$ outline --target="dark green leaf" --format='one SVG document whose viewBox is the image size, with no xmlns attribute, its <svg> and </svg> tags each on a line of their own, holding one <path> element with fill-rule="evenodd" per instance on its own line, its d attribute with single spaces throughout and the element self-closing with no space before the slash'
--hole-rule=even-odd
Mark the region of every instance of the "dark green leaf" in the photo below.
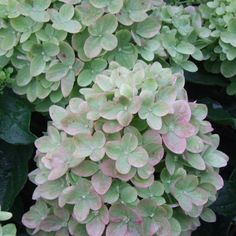
<svg viewBox="0 0 236 236">
<path fill-rule="evenodd" d="M 206 104 L 208 107 L 208 118 L 211 120 L 220 124 L 229 125 L 233 127 L 234 128 L 236 128 L 236 118 L 233 116 L 219 103 L 210 98 L 205 98 L 207 99 L 202 99 L 201 102 L 202 103 Z"/>
<path fill-rule="evenodd" d="M 27 144 L 31 143 L 35 140 L 35 136 L 29 131 L 29 127 L 31 115 L 31 110 L 29 105 L 23 100 L 18 97 L 12 93 L 7 91 L 2 95 L 0 97 L 0 138 L 9 143 L 14 144 Z"/>
<path fill-rule="evenodd" d="M 230 181 L 225 181 L 224 186 L 222 190 L 220 190 L 219 195 L 217 201 L 213 204 L 212 209 L 217 213 L 221 215 L 232 217 L 236 216 L 236 200 L 235 202 L 236 196 L 236 181 L 234 180 L 228 180 Z"/>
<path fill-rule="evenodd" d="M 213 86 L 219 86 L 224 87 L 226 86 L 226 82 L 222 79 L 220 75 L 215 75 L 210 73 L 199 71 L 195 73 L 185 72 L 185 76 L 186 80 L 193 83 L 206 85 Z"/>
<path fill-rule="evenodd" d="M 32 154 L 32 150 L 33 150 L 31 145 L 23 146 L 25 145 L 15 145 L 9 144 L 0 139 L 0 181 L 1 185 L 0 190 L 0 204 L 4 210 L 8 210 L 12 205 L 16 197 L 20 191 L 23 187 L 27 179 L 28 169 L 28 161 Z"/>
</svg>

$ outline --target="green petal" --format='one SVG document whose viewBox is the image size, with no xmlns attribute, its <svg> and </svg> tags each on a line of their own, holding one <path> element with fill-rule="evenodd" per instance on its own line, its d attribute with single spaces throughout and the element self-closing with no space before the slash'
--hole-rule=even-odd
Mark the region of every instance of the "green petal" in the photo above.
<svg viewBox="0 0 236 236">
<path fill-rule="evenodd" d="M 117 47 L 118 43 L 118 41 L 116 37 L 117 36 L 107 34 L 107 35 L 104 36 L 101 41 L 101 45 L 104 50 L 110 51 Z"/>
<path fill-rule="evenodd" d="M 95 79 L 95 75 L 93 74 L 91 70 L 87 69 L 86 69 L 82 71 L 79 75 L 77 79 L 77 81 L 78 85 L 82 87 L 86 87 L 91 84 L 94 80 Z"/>
<path fill-rule="evenodd" d="M 136 201 L 137 197 L 137 191 L 134 187 L 128 186 L 123 188 L 122 188 L 120 192 L 120 199 L 123 201 L 127 203 L 131 203 L 135 201 Z"/>
<path fill-rule="evenodd" d="M 162 126 L 162 121 L 161 117 L 155 115 L 151 113 L 149 114 L 148 114 L 147 118 L 147 122 L 150 127 L 151 128 L 155 130 L 160 130 Z"/>
<path fill-rule="evenodd" d="M 188 153 L 186 154 L 187 160 L 187 161 L 190 165 L 196 169 L 201 170 L 205 170 L 206 168 L 205 162 L 204 161 L 200 154 Z"/>
<path fill-rule="evenodd" d="M 85 42 L 84 46 L 84 50 L 85 54 L 88 58 L 92 58 L 96 57 L 101 53 L 102 49 L 101 40 L 103 39 L 99 37 L 94 37 L 90 36 Z"/>
<path fill-rule="evenodd" d="M 118 24 L 117 20 L 115 16 L 110 14 L 106 14 L 98 19 L 94 25 L 88 27 L 90 28 L 88 29 L 90 34 L 96 36 L 108 34 L 112 34 L 116 29 L 118 25 Z"/>
<path fill-rule="evenodd" d="M 34 57 L 31 62 L 30 67 L 30 74 L 33 76 L 35 76 L 39 75 L 44 71 L 46 64 L 44 60 L 43 56 L 39 55 L 35 57 Z"/>
<path fill-rule="evenodd" d="M 29 66 L 26 66 L 24 67 L 18 71 L 18 72 L 15 79 L 16 79 L 16 81 L 17 85 L 21 87 L 26 85 L 30 83 L 28 82 L 30 82 L 32 78 L 30 74 L 30 70 Z"/>
<path fill-rule="evenodd" d="M 75 80 L 75 76 L 73 71 L 71 69 L 63 79 L 62 77 L 61 84 L 61 90 L 64 97 L 65 97 L 69 96 L 73 88 L 73 87 Z"/>
<path fill-rule="evenodd" d="M 64 21 L 68 21 L 73 17 L 74 13 L 74 8 L 72 4 L 63 4 L 59 11 L 60 16 L 62 17 Z"/>
<path fill-rule="evenodd" d="M 61 42 L 60 45 L 60 55 L 59 53 L 58 57 L 63 64 L 69 66 L 73 65 L 75 61 L 75 56 L 73 48 L 67 43 L 65 42 Z"/>
<path fill-rule="evenodd" d="M 140 35 L 141 37 L 146 38 L 151 38 L 158 34 L 159 31 L 161 27 L 161 21 L 156 17 L 148 17 L 148 18 L 141 22 L 137 24 L 136 33 Z"/>
<path fill-rule="evenodd" d="M 193 54 L 195 51 L 195 46 L 190 43 L 183 41 L 181 41 L 176 47 L 176 49 L 179 53 L 189 55 Z"/>
<path fill-rule="evenodd" d="M 138 147 L 135 151 L 129 154 L 128 158 L 129 164 L 137 168 L 138 168 L 142 167 L 146 165 L 148 161 L 148 155 L 146 151 L 146 150 L 141 147 Z"/>
<path fill-rule="evenodd" d="M 138 139 L 134 134 L 130 133 L 125 133 L 125 134 L 122 139 L 121 143 L 122 147 L 122 151 L 123 150 L 128 153 L 132 152 L 137 148 L 138 144 Z"/>
<path fill-rule="evenodd" d="M 118 172 L 122 174 L 128 174 L 131 168 L 130 164 L 128 163 L 128 159 L 124 157 L 123 158 L 122 156 L 118 158 L 115 165 Z"/>
<path fill-rule="evenodd" d="M 59 81 L 64 77 L 65 77 L 68 72 L 68 66 L 65 65 L 61 63 L 57 63 L 59 64 L 56 64 L 49 68 L 46 74 L 46 77 L 48 81 L 53 81 L 51 82 Z"/>
<path fill-rule="evenodd" d="M 111 159 L 116 160 L 122 155 L 122 150 L 120 146 L 120 142 L 118 141 L 109 141 L 111 142 L 107 142 L 106 147 L 106 153 Z"/>
<path fill-rule="evenodd" d="M 230 61 L 226 60 L 222 62 L 221 67 L 221 72 L 226 78 L 230 78 L 236 75 L 236 59 L 232 61 Z"/>
</svg>

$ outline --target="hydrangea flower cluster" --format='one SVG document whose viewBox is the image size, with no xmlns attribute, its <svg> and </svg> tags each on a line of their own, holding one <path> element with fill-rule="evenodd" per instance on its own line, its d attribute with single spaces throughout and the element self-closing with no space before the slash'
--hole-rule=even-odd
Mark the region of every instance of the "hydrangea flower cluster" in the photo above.
<svg viewBox="0 0 236 236">
<path fill-rule="evenodd" d="M 206 69 L 213 73 L 217 73 L 221 72 L 226 78 L 230 78 L 236 76 L 235 64 L 236 66 L 236 44 L 235 40 L 236 32 L 236 2 L 229 0 L 215 0 L 213 1 L 209 1 L 205 4 L 201 4 L 199 7 L 199 11 L 202 17 L 204 22 L 204 26 L 211 30 L 211 34 L 209 39 L 211 43 L 210 43 L 208 47 L 203 50 L 203 53 L 208 61 L 206 63 Z M 235 89 L 232 90 L 229 86 L 228 90 L 228 94 L 232 95 L 236 93 Z M 235 80 L 232 80 L 231 86 L 235 86 Z M 217 62 L 219 66 L 215 66 Z"/>
<path fill-rule="evenodd" d="M 194 7 L 173 6 L 165 5 L 162 0 L 119 0 L 115 1 L 99 0 L 10 0 L 0 2 L 0 68 L 4 68 L 10 65 L 15 69 L 13 88 L 17 94 L 26 96 L 30 102 L 36 102 L 38 110 L 47 110 L 50 104 L 59 102 L 66 98 L 72 97 L 79 87 L 85 87 L 90 85 L 98 73 L 105 69 L 109 61 L 115 61 L 131 70 L 139 57 L 148 61 L 161 60 L 173 66 L 175 71 L 182 69 L 190 71 L 197 71 L 196 65 L 189 60 L 190 55 L 197 60 L 204 60 L 201 49 L 209 44 L 210 30 L 202 25 L 200 13 Z"/>
<path fill-rule="evenodd" d="M 65 109 L 56 105 L 50 106 L 50 115 L 53 122 L 49 122 L 47 134 L 36 140 L 37 153 L 35 158 L 38 168 L 30 174 L 31 181 L 37 185 L 33 195 L 36 202 L 24 216 L 22 221 L 32 235 L 43 236 L 112 236 L 169 236 L 188 235 L 200 225 L 199 218 L 211 223 L 215 218 L 215 213 L 208 207 L 216 198 L 216 193 L 223 185 L 223 181 L 218 173 L 219 169 L 227 164 L 228 158 L 225 154 L 217 150 L 219 143 L 219 136 L 211 133 L 213 129 L 210 123 L 205 120 L 207 113 L 207 106 L 188 101 L 184 85 L 184 74 L 178 73 L 172 74 L 171 69 L 163 68 L 158 62 L 148 65 L 140 61 L 130 70 L 114 62 L 110 63 L 109 68 L 95 76 L 93 87 L 80 89 L 81 96 L 70 100 L 69 104 Z"/>
</svg>

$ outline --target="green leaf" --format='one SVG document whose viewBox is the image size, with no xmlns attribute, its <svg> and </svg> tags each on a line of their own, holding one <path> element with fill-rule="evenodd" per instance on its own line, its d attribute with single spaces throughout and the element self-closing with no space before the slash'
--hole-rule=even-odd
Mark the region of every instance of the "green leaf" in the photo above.
<svg viewBox="0 0 236 236">
<path fill-rule="evenodd" d="M 0 193 L 0 204 L 4 210 L 9 210 L 12 205 L 16 197 L 20 191 L 23 187 L 27 179 L 28 169 L 28 161 L 31 156 L 32 152 L 32 146 L 30 145 L 26 146 L 9 144 L 3 141 L 0 141 L 0 180 L 1 184 Z"/>
<path fill-rule="evenodd" d="M 216 201 L 212 206 L 211 208 L 218 214 L 230 217 L 234 217 L 236 214 L 236 200 L 235 202 L 236 196 L 236 179 L 231 177 L 229 181 L 225 181 L 224 186 L 219 192 L 219 195 Z"/>
<path fill-rule="evenodd" d="M 29 131 L 29 127 L 31 114 L 31 110 L 29 105 L 21 99 L 12 93 L 6 91 L 0 98 L 0 138 L 9 143 L 14 144 L 29 144 L 35 141 L 35 136 Z"/>
</svg>

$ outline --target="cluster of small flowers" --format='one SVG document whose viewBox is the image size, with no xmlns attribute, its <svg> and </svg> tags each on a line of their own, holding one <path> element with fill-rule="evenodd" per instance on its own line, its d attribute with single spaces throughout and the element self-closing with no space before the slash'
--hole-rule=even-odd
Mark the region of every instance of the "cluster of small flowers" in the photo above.
<svg viewBox="0 0 236 236">
<path fill-rule="evenodd" d="M 140 61 L 135 64 L 133 69 L 129 70 L 114 62 L 110 63 L 109 68 L 96 76 L 92 87 L 80 89 L 81 97 L 72 98 L 65 109 L 56 105 L 51 106 L 49 111 L 53 122 L 49 122 L 47 135 L 36 140 L 37 153 L 35 158 L 38 168 L 30 174 L 30 178 L 37 186 L 32 197 L 37 202 L 23 217 L 23 223 L 28 227 L 31 234 L 41 236 L 70 236 L 102 236 L 105 232 L 106 236 L 169 236 L 188 235 L 200 225 L 199 217 L 206 221 L 211 222 L 215 220 L 215 215 L 208 206 L 216 199 L 216 193 L 223 185 L 223 181 L 218 172 L 219 168 L 227 164 L 228 158 L 225 154 L 217 150 L 219 143 L 219 136 L 211 133 L 213 129 L 210 123 L 205 120 L 207 113 L 206 106 L 193 102 L 189 103 L 184 86 L 184 76 L 179 73 L 173 75 L 171 69 L 163 68 L 158 62 L 148 65 Z"/>
</svg>

